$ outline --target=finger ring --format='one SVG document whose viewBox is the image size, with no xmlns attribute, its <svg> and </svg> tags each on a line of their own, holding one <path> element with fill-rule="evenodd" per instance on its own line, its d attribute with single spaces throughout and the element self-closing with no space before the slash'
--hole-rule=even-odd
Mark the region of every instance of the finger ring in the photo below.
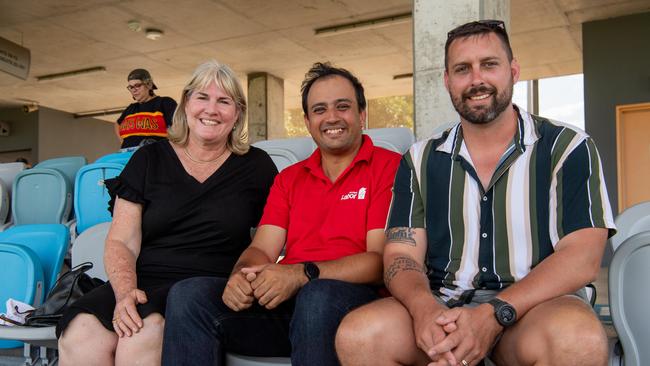
<svg viewBox="0 0 650 366">
<path fill-rule="evenodd" d="M 119 320 L 119 318 L 115 318 L 111 321 L 115 323 Z"/>
<path fill-rule="evenodd" d="M 462 365 L 464 366 L 468 366 L 469 364 L 466 360 L 462 359 L 461 362 Z"/>
</svg>

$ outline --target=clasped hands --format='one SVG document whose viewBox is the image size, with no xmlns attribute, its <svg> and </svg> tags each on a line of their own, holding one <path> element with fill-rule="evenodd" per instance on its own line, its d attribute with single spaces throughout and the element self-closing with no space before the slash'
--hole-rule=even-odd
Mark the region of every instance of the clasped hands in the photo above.
<svg viewBox="0 0 650 366">
<path fill-rule="evenodd" d="M 268 264 L 245 267 L 231 275 L 224 291 L 222 298 L 225 304 L 234 311 L 240 311 L 249 308 L 256 301 L 262 306 L 268 309 L 272 309 L 293 296 L 307 281 L 303 271 L 302 264 L 284 265 L 274 263 Z"/>
<path fill-rule="evenodd" d="M 430 312 L 418 319 L 414 318 L 414 330 L 418 347 L 425 352 L 432 361 L 427 366 L 465 366 L 478 364 L 487 354 L 495 342 L 496 338 L 503 328 L 496 322 L 491 305 L 485 304 L 474 308 L 464 307 L 440 310 L 435 312 Z"/>
</svg>

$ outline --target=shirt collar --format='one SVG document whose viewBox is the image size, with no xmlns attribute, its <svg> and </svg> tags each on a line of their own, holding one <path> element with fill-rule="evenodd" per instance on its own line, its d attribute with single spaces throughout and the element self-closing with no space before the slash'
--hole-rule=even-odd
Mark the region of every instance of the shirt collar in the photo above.
<svg viewBox="0 0 650 366">
<path fill-rule="evenodd" d="M 513 104 L 514 110 L 516 111 L 518 118 L 517 130 L 513 139 L 513 143 L 517 149 L 524 153 L 526 146 L 532 146 L 539 138 L 539 133 L 533 120 L 530 114 L 521 108 Z M 453 160 L 457 158 L 459 154 L 462 155 L 465 150 L 460 121 L 457 124 L 450 129 L 449 133 L 446 137 L 444 142 L 439 145 L 436 149 L 438 151 L 445 152 L 452 155 Z"/>
<path fill-rule="evenodd" d="M 350 165 L 350 167 L 353 166 L 359 162 L 364 161 L 369 162 L 372 157 L 374 149 L 374 145 L 370 137 L 364 134 L 362 136 L 362 143 L 360 148 L 357 154 Z M 307 159 L 305 164 L 305 168 L 306 168 L 314 173 L 318 172 L 319 174 L 324 176 L 324 174 L 321 163 L 322 157 L 320 148 L 317 148 Z"/>
</svg>

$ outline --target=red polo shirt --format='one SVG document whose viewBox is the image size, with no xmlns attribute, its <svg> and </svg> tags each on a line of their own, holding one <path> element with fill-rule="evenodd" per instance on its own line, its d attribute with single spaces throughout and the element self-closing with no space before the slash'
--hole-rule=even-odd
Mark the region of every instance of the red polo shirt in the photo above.
<svg viewBox="0 0 650 366">
<path fill-rule="evenodd" d="M 366 235 L 369 230 L 385 227 L 387 214 L 391 199 L 393 181 L 400 159 L 400 154 L 375 146 L 367 135 L 363 135 L 362 146 L 353 161 L 333 184 L 322 170 L 320 149 L 316 150 L 309 158 L 285 169 L 277 176 L 271 189 L 260 225 L 274 225 L 287 229 L 286 253 L 281 263 L 290 264 L 308 261 L 323 261 L 332 260 L 366 251 Z"/>
</svg>

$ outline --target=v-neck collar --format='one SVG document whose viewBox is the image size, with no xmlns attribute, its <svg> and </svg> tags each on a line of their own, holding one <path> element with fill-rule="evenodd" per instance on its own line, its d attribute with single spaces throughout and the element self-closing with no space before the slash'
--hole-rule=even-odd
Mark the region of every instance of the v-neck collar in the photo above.
<svg viewBox="0 0 650 366">
<path fill-rule="evenodd" d="M 219 168 L 218 168 L 209 176 L 202 182 L 199 181 L 186 170 L 181 161 L 180 158 L 173 147 L 171 141 L 166 141 L 167 150 L 173 157 L 176 163 L 176 166 L 180 171 L 187 179 L 200 186 L 204 186 L 212 180 L 216 178 L 213 177 L 220 175 L 224 170 L 224 169 L 229 163 L 235 154 L 231 152 L 229 156 L 224 161 Z"/>
</svg>

